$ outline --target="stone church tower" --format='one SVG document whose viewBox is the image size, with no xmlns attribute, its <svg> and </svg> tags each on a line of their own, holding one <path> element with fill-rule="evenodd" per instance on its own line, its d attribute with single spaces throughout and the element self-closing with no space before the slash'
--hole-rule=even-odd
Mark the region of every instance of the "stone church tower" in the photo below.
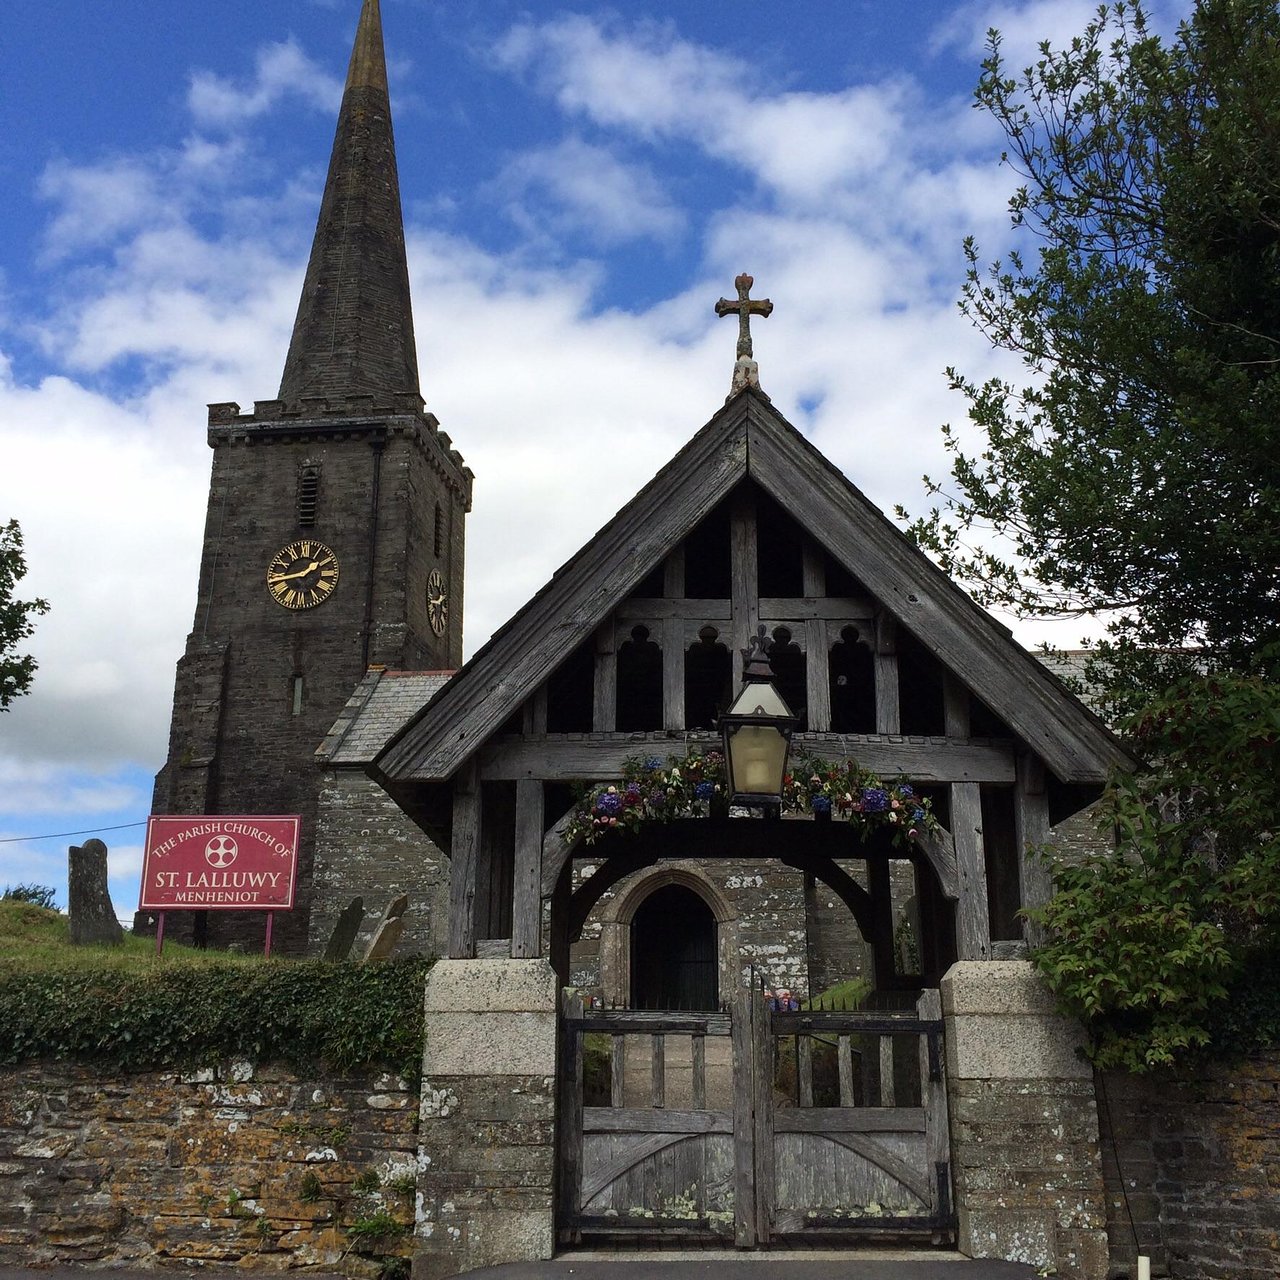
<svg viewBox="0 0 1280 1280">
<path fill-rule="evenodd" d="M 156 778 L 153 813 L 302 814 L 299 907 L 276 922 L 280 947 L 298 951 L 306 944 L 318 787 L 314 751 L 368 668 L 454 669 L 461 664 L 464 521 L 470 507 L 472 476 L 420 396 L 402 215 L 378 0 L 363 2 L 317 228 L 278 397 L 244 412 L 234 402 L 210 405 L 207 437 L 214 454 L 194 625 L 177 670 L 168 759 Z M 262 919 L 229 912 L 177 916 L 177 933 L 213 943 L 261 939 Z"/>
</svg>

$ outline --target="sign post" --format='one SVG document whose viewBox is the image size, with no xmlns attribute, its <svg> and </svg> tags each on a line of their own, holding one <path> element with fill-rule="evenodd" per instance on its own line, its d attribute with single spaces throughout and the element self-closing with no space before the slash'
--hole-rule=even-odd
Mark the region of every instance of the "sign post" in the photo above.
<svg viewBox="0 0 1280 1280">
<path fill-rule="evenodd" d="M 300 825 L 300 816 L 167 816 L 152 815 L 148 820 L 139 910 L 157 912 L 157 955 L 162 947 L 166 911 L 178 910 L 267 911 L 264 954 L 270 955 L 275 911 L 293 909 Z"/>
</svg>

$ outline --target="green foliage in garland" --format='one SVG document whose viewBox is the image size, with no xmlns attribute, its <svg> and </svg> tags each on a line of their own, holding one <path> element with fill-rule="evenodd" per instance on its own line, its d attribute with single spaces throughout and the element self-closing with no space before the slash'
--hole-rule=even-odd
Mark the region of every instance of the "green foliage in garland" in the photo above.
<svg viewBox="0 0 1280 1280">
<path fill-rule="evenodd" d="M 70 1059 L 134 1070 L 190 1066 L 235 1056 L 256 1061 L 281 1060 L 300 1067 L 323 1064 L 340 1072 L 382 1064 L 413 1080 L 417 1076 L 423 1038 L 422 990 L 430 959 L 410 958 L 369 965 L 282 961 L 158 967 L 148 972 L 38 970 L 9 972 L 0 986 L 0 1065 L 40 1058 Z"/>
</svg>

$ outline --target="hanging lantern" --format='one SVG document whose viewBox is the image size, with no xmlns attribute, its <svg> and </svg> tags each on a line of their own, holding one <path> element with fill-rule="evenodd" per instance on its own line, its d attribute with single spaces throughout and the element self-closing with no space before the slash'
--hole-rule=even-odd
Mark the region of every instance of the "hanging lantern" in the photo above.
<svg viewBox="0 0 1280 1280">
<path fill-rule="evenodd" d="M 729 709 L 720 718 L 725 758 L 727 763 L 729 803 L 733 805 L 765 807 L 780 805 L 791 737 L 799 721 L 772 682 L 773 674 L 768 655 L 771 644 L 764 626 L 760 625 L 748 648 L 742 651 L 744 661 L 743 688 Z"/>
</svg>

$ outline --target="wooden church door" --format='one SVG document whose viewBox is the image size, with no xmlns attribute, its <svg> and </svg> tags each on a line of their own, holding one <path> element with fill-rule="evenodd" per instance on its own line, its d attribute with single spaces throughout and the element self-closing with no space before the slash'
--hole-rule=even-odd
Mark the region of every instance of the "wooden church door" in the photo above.
<svg viewBox="0 0 1280 1280">
<path fill-rule="evenodd" d="M 694 892 L 681 884 L 669 884 L 653 892 L 636 911 L 631 928 L 631 1007 L 636 1009 L 713 1010 L 718 1007 L 717 924 L 710 907 Z"/>
</svg>

